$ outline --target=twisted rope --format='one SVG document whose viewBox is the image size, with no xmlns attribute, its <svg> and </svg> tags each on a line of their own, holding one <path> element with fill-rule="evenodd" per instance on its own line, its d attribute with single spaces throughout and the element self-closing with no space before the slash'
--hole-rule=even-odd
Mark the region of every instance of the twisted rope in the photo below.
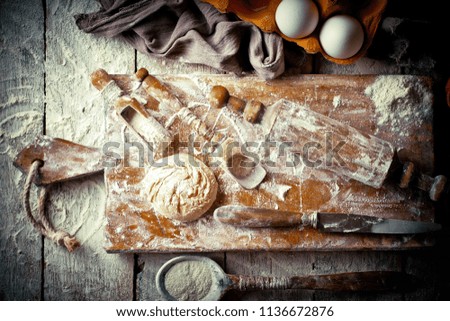
<svg viewBox="0 0 450 321">
<path fill-rule="evenodd" d="M 48 187 L 42 187 L 38 199 L 38 206 L 37 219 L 33 216 L 30 204 L 30 194 L 31 186 L 36 176 L 38 175 L 39 169 L 44 163 L 40 160 L 35 160 L 31 166 L 25 182 L 23 194 L 23 204 L 28 218 L 32 224 L 40 233 L 54 242 L 62 246 L 65 246 L 70 253 L 80 246 L 80 245 L 76 238 L 72 236 L 68 233 L 62 230 L 56 230 L 47 217 L 45 213 L 45 207 L 48 194 Z"/>
</svg>

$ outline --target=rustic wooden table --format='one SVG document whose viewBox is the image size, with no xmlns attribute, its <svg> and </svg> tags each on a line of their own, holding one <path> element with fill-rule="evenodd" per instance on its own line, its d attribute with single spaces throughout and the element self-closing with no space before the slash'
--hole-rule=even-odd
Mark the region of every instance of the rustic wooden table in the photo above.
<svg viewBox="0 0 450 321">
<path fill-rule="evenodd" d="M 49 213 L 55 225 L 65 227 L 81 241 L 81 248 L 72 254 L 39 235 L 27 220 L 20 198 L 25 178 L 12 164 L 12 157 L 39 134 L 63 138 L 86 145 L 100 146 L 104 138 L 104 118 L 100 111 L 102 107 L 98 92 L 90 84 L 89 75 L 100 67 L 111 73 L 133 73 L 137 68 L 146 67 L 152 74 L 183 73 L 217 73 L 207 67 L 157 59 L 142 55 L 124 43 L 82 33 L 74 24 L 73 14 L 98 10 L 98 4 L 93 1 L 66 1 L 50 0 L 18 1 L 8 0 L 0 3 L 0 167 L 0 185 L 2 194 L 0 198 L 0 300 L 161 300 L 153 281 L 160 266 L 176 254 L 107 254 L 104 249 L 104 223 L 105 189 L 102 175 L 59 185 L 52 190 Z M 448 201 L 436 203 L 436 217 L 444 226 L 443 232 L 438 234 L 436 247 L 416 251 L 291 252 L 231 252 L 206 254 L 220 264 L 227 273 L 283 276 L 333 273 L 347 271 L 388 270 L 404 271 L 418 276 L 426 282 L 413 292 L 357 293 L 327 292 L 307 290 L 228 292 L 224 300 L 449 300 L 450 281 L 447 266 L 450 256 L 446 245 L 450 244 L 450 226 Z M 435 65 L 427 63 L 427 56 L 418 61 L 395 63 L 390 60 L 363 58 L 353 65 L 345 66 L 332 64 L 317 56 L 311 56 L 301 69 L 289 70 L 288 74 L 305 73 L 367 74 L 428 74 L 436 78 L 435 113 L 435 136 L 436 172 L 449 175 L 449 157 L 445 152 L 449 147 L 449 110 L 444 103 L 443 78 L 448 77 L 448 70 L 435 70 Z"/>
</svg>

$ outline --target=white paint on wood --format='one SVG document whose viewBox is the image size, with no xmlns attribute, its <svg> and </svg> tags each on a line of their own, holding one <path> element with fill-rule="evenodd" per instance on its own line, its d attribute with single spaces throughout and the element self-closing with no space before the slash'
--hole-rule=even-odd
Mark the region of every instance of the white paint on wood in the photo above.
<svg viewBox="0 0 450 321">
<path fill-rule="evenodd" d="M 44 32 L 44 13 L 41 0 L 23 2 L 10 0 L 0 2 L 0 189 L 2 193 L 0 200 L 0 276 L 0 300 L 38 300 L 41 296 L 41 256 L 42 240 L 40 234 L 35 230 L 27 219 L 21 202 L 21 198 L 25 177 L 20 171 L 13 166 L 12 161 L 16 154 L 41 132 L 44 106 L 44 40 L 42 36 Z M 36 198 L 36 189 L 32 189 L 32 200 L 34 205 Z"/>
<path fill-rule="evenodd" d="M 47 58 L 46 62 L 47 88 L 47 111 L 46 115 L 47 135 L 67 139 L 84 145 L 101 147 L 105 138 L 105 116 L 102 100 L 98 91 L 90 84 L 90 74 L 98 68 L 103 68 L 111 73 L 131 73 L 134 69 L 134 50 L 120 42 L 83 33 L 76 27 L 73 14 L 90 12 L 98 10 L 98 3 L 91 1 L 63 1 L 47 1 Z M 45 300 L 106 300 L 110 299 L 123 300 L 131 300 L 133 295 L 133 255 L 109 255 L 103 250 L 105 221 L 104 212 L 106 196 L 102 174 L 96 176 L 59 185 L 52 192 L 49 209 L 49 213 L 55 225 L 65 229 L 76 236 L 81 243 L 81 248 L 70 254 L 64 248 L 57 246 L 50 241 L 45 241 Z"/>
</svg>

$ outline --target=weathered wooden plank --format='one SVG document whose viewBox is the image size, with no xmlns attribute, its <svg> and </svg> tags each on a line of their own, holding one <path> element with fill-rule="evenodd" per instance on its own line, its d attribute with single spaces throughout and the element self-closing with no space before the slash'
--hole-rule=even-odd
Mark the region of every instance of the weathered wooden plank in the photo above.
<svg viewBox="0 0 450 321">
<path fill-rule="evenodd" d="M 272 252 L 264 253 L 226 253 L 227 273 L 233 274 L 274 276 L 319 275 L 350 272 L 390 270 L 399 271 L 398 265 L 400 261 L 399 254 L 393 256 L 386 252 L 351 252 L 346 253 L 332 252 L 310 252 L 306 253 Z M 388 292 L 380 294 L 357 292 L 340 292 L 293 289 L 289 290 L 263 291 L 240 293 L 236 291 L 231 292 L 223 299 L 256 300 L 331 300 L 374 299 L 401 299 L 402 292 L 396 293 Z"/>
<path fill-rule="evenodd" d="M 411 292 L 405 294 L 405 300 L 439 300 L 439 287 L 445 284 L 438 284 L 442 274 L 442 267 L 446 265 L 444 262 L 448 262 L 448 255 L 447 256 L 443 250 L 440 255 L 435 251 L 413 251 L 404 254 L 404 270 L 411 274 L 415 275 L 423 282 L 419 288 L 415 291 Z M 446 256 L 447 260 L 445 260 Z"/>
<path fill-rule="evenodd" d="M 286 252 L 232 252 L 226 254 L 226 273 L 240 275 L 269 276 L 284 276 L 305 275 L 309 274 L 310 265 L 303 260 L 308 258 L 304 253 Z M 264 291 L 250 291 L 246 292 L 236 291 L 231 291 L 225 295 L 224 300 L 281 300 L 313 300 L 313 291 L 307 290 L 266 290 Z"/>
<path fill-rule="evenodd" d="M 21 2 L 11 0 L 0 2 L 0 161 L 0 189 L 2 193 L 0 200 L 0 271 L 0 300 L 37 300 L 41 299 L 42 245 L 42 239 L 39 233 L 34 230 L 27 218 L 21 202 L 21 195 L 25 179 L 24 175 L 12 165 L 12 160 L 18 152 L 43 130 L 44 96 L 44 11 L 40 0 Z M 32 192 L 34 202 L 36 194 L 35 188 Z"/>
<path fill-rule="evenodd" d="M 101 147 L 104 142 L 105 118 L 102 99 L 90 82 L 90 73 L 99 68 L 104 68 L 114 72 L 132 72 L 134 68 L 134 50 L 117 41 L 97 37 L 83 33 L 75 26 L 73 14 L 97 11 L 99 6 L 95 1 L 47 1 L 47 58 L 46 62 L 47 88 L 47 112 L 46 117 L 47 135 L 66 139 L 86 145 Z M 106 195 L 102 174 L 97 176 L 59 185 L 53 191 L 50 200 L 49 212 L 56 226 L 66 229 L 80 240 L 81 248 L 71 254 L 49 241 L 45 240 L 45 283 L 44 298 L 50 300 L 131 300 L 133 296 L 133 257 L 129 255 L 107 255 L 103 248 L 104 208 Z"/>
<path fill-rule="evenodd" d="M 402 271 L 401 262 L 402 254 L 399 252 L 390 252 L 368 251 L 366 252 L 335 252 L 314 254 L 313 258 L 311 258 L 312 263 L 313 273 L 324 274 L 348 272 L 371 271 Z M 344 300 L 401 300 L 403 297 L 403 292 L 399 291 L 367 292 L 333 292 L 319 291 L 314 294 L 314 299 L 320 301 L 331 300 L 335 301 Z"/>
</svg>

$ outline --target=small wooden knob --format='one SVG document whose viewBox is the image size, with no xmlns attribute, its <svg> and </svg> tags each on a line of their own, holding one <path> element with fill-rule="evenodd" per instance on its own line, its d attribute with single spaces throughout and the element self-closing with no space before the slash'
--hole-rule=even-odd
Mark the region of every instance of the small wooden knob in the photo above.
<svg viewBox="0 0 450 321">
<path fill-rule="evenodd" d="M 249 122 L 253 123 L 257 121 L 263 108 L 263 104 L 260 102 L 252 100 L 247 102 L 244 100 L 231 95 L 230 95 L 228 90 L 224 86 L 217 85 L 212 88 L 210 92 L 209 98 L 209 102 L 211 106 L 218 109 L 222 108 L 226 105 L 233 111 L 237 113 L 243 112 L 243 117 Z"/>
<path fill-rule="evenodd" d="M 246 104 L 246 102 L 245 101 L 239 98 L 232 96 L 230 96 L 228 101 L 228 105 L 233 111 L 237 112 L 241 112 L 244 108 Z"/>
<path fill-rule="evenodd" d="M 214 86 L 211 90 L 209 95 L 209 99 L 210 105 L 214 108 L 219 109 L 223 107 L 227 104 L 230 97 L 228 90 L 225 87 L 217 85 L 219 86 Z"/>
<path fill-rule="evenodd" d="M 109 83 L 112 79 L 110 75 L 103 69 L 99 69 L 95 71 L 90 75 L 92 85 L 99 90 L 103 90 Z"/>
<path fill-rule="evenodd" d="M 214 108 L 220 109 L 227 105 L 230 109 L 236 112 L 240 112 L 244 109 L 246 102 L 239 98 L 230 95 L 228 90 L 224 86 L 217 85 L 212 88 L 209 95 L 209 101 L 210 105 Z"/>
<path fill-rule="evenodd" d="M 259 118 L 264 106 L 261 102 L 255 100 L 251 100 L 250 102 L 249 100 L 245 106 L 243 116 L 245 120 L 251 123 L 255 123 Z"/>
<path fill-rule="evenodd" d="M 403 166 L 403 170 L 401 176 L 399 186 L 403 189 L 408 188 L 414 176 L 414 172 L 415 168 L 414 164 L 411 162 L 406 162 Z"/>
<path fill-rule="evenodd" d="M 140 68 L 135 74 L 136 79 L 141 82 L 149 75 L 148 70 L 145 68 Z"/>
<path fill-rule="evenodd" d="M 156 90 L 164 92 L 167 92 L 167 90 L 163 84 L 155 77 L 149 74 L 144 78 L 142 85 L 145 91 L 146 90 L 150 95 L 152 90 Z"/>
</svg>

